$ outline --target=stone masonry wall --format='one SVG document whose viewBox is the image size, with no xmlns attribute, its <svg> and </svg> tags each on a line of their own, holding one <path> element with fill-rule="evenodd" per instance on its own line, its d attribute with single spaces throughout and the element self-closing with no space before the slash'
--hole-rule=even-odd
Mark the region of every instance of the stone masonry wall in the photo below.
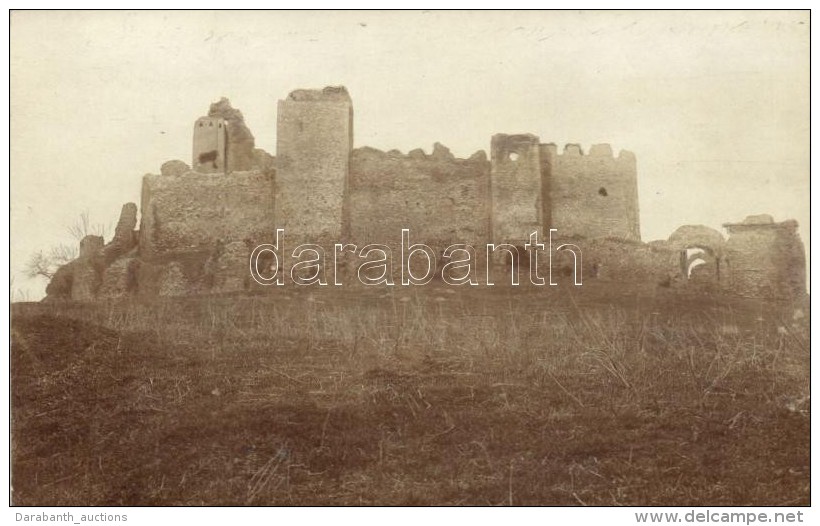
<svg viewBox="0 0 820 526">
<path fill-rule="evenodd" d="M 273 176 L 262 172 L 236 172 L 229 177 L 189 172 L 179 176 L 146 175 L 143 179 L 140 236 L 139 244 L 141 257 L 150 260 L 174 254 L 210 250 L 217 240 L 231 241 L 249 239 L 254 241 L 271 238 L 274 226 L 271 211 L 273 207 Z"/>
<path fill-rule="evenodd" d="M 745 296 L 791 299 L 802 297 L 806 293 L 805 272 L 805 251 L 804 246 L 797 233 L 797 222 L 793 220 L 775 223 L 769 215 L 747 217 L 742 223 L 732 223 L 724 225 L 730 234 L 725 248 L 728 277 L 727 289 L 733 293 Z"/>
<path fill-rule="evenodd" d="M 144 295 L 169 294 L 185 294 L 218 291 L 244 290 L 243 284 L 250 278 L 247 268 L 249 254 L 257 244 L 271 242 L 275 233 L 272 213 L 274 176 L 271 172 L 254 171 L 250 172 L 234 172 L 229 176 L 188 172 L 178 176 L 146 175 L 143 179 L 140 234 L 139 239 L 140 262 L 139 269 L 139 293 Z M 219 272 L 236 274 L 242 281 L 220 276 Z"/>
<path fill-rule="evenodd" d="M 543 167 L 545 178 L 549 179 L 550 209 L 550 226 L 559 230 L 560 235 L 594 238 L 610 237 L 639 241 L 640 237 L 636 163 L 634 153 L 623 151 L 615 158 L 609 145 L 594 145 L 586 156 L 578 145 L 567 145 L 560 155 L 554 145 L 545 145 Z"/>
<path fill-rule="evenodd" d="M 422 242 L 434 248 L 443 248 L 454 243 L 480 244 L 486 242 L 489 228 L 488 219 L 489 163 L 484 152 L 478 152 L 468 159 L 456 159 L 447 148 L 436 143 L 432 155 L 427 155 L 421 150 L 415 150 L 406 155 L 397 151 L 385 152 L 370 148 L 357 149 L 352 152 L 350 179 L 350 240 L 357 244 L 380 243 L 392 245 L 401 241 L 401 228 L 410 228 L 412 242 Z"/>
</svg>

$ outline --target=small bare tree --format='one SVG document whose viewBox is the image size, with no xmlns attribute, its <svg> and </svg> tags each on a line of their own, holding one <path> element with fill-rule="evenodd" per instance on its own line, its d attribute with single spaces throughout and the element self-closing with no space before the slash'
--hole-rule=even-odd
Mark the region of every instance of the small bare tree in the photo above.
<svg viewBox="0 0 820 526">
<path fill-rule="evenodd" d="M 32 254 L 25 266 L 24 271 L 27 277 L 31 278 L 42 277 L 50 280 L 59 267 L 68 263 L 76 258 L 78 254 L 78 248 L 63 244 L 52 247 L 48 252 L 38 251 Z"/>
<path fill-rule="evenodd" d="M 92 224 L 89 211 L 86 210 L 80 213 L 79 217 L 75 220 L 73 224 L 68 226 L 67 229 L 69 233 L 75 240 L 80 241 L 88 235 L 95 235 L 105 237 L 106 231 L 106 224 L 100 223 Z"/>
<path fill-rule="evenodd" d="M 77 244 L 71 245 L 61 243 L 46 251 L 38 251 L 32 254 L 25 266 L 24 271 L 27 277 L 31 278 L 42 277 L 50 281 L 60 267 L 72 261 L 78 257 L 78 251 Z M 107 229 L 104 223 L 91 223 L 89 211 L 85 209 L 79 216 L 67 229 L 69 235 L 78 242 L 88 235 L 96 235 L 104 237 Z"/>
</svg>

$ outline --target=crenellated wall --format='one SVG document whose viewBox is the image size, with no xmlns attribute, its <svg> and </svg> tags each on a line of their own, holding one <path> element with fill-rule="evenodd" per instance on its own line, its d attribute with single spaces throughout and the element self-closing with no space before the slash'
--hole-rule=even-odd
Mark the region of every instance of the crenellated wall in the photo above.
<svg viewBox="0 0 820 526">
<path fill-rule="evenodd" d="M 550 214 L 549 224 L 563 235 L 591 238 L 617 238 L 640 241 L 640 234 L 636 162 L 634 154 L 623 150 L 616 158 L 608 144 L 594 145 L 586 156 L 579 145 L 567 144 L 561 154 L 554 145 L 544 145 L 542 151 L 544 155 L 543 167 L 544 177 L 548 180 L 550 200 L 549 206 Z"/>
</svg>

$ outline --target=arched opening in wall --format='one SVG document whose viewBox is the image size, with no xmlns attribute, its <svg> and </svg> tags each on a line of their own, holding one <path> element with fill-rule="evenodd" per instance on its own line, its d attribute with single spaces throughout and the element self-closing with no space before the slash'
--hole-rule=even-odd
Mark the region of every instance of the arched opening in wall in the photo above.
<svg viewBox="0 0 820 526">
<path fill-rule="evenodd" d="M 720 278 L 720 262 L 713 249 L 703 246 L 690 246 L 680 251 L 680 266 L 682 278 L 689 282 L 693 282 L 709 284 L 716 284 Z"/>
<path fill-rule="evenodd" d="M 520 156 L 517 152 L 510 152 L 508 156 L 508 159 L 513 162 L 515 162 L 519 160 Z"/>
<path fill-rule="evenodd" d="M 705 265 L 706 263 L 707 262 L 703 259 L 698 257 L 690 262 L 688 266 L 687 273 L 687 278 L 691 278 L 692 273 L 695 268 L 701 265 Z"/>
</svg>

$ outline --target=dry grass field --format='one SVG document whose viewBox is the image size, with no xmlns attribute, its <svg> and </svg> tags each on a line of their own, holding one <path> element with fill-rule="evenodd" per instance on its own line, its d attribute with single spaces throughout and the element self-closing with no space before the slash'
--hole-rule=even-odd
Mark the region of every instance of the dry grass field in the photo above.
<svg viewBox="0 0 820 526">
<path fill-rule="evenodd" d="M 283 288 L 276 294 L 92 305 L 14 304 L 11 324 L 12 502 L 18 505 L 701 505 L 805 505 L 809 503 L 809 313 L 758 301 L 684 297 L 665 290 L 621 294 L 616 285 L 592 287 L 510 288 L 403 287 L 364 289 Z"/>
</svg>

